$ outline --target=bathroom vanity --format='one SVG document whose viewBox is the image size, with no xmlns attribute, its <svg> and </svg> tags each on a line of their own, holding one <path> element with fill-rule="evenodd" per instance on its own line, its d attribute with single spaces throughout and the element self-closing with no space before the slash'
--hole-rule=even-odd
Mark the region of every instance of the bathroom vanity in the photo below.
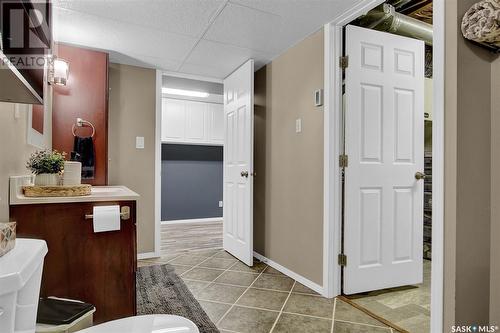
<svg viewBox="0 0 500 333">
<path fill-rule="evenodd" d="M 137 264 L 136 237 L 136 203 L 139 195 L 125 187 L 104 186 L 102 187 L 93 187 L 91 195 L 82 197 L 56 197 L 28 198 L 15 190 L 11 190 L 10 207 L 10 218 L 17 223 L 17 237 L 42 239 L 47 242 L 48 252 L 44 263 L 40 297 L 54 296 L 79 300 L 95 305 L 96 311 L 94 318 L 96 323 L 136 315 L 136 280 L 135 276 Z M 125 207 L 129 207 L 129 216 L 122 216 L 120 223 L 120 230 L 94 233 L 92 216 L 93 206 L 102 206 L 120 205 L 123 213 Z"/>
</svg>

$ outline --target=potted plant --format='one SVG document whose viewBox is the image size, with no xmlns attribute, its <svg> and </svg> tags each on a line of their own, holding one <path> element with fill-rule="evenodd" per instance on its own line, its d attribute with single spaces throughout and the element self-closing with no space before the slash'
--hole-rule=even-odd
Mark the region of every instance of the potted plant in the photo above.
<svg viewBox="0 0 500 333">
<path fill-rule="evenodd" d="M 64 169 L 65 153 L 60 153 L 55 150 L 40 150 L 42 151 L 37 151 L 32 154 L 27 163 L 27 167 L 35 176 L 35 185 L 42 186 L 52 186 L 59 185 L 59 181 L 60 175 Z"/>
</svg>

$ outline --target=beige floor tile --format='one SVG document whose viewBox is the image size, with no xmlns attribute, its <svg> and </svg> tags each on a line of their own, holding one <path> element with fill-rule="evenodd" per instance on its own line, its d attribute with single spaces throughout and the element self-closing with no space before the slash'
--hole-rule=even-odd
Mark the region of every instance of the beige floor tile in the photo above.
<svg viewBox="0 0 500 333">
<path fill-rule="evenodd" d="M 215 280 L 216 283 L 222 283 L 234 285 L 247 287 L 251 285 L 253 281 L 257 278 L 258 274 L 240 272 L 226 271 Z"/>
<path fill-rule="evenodd" d="M 174 268 L 175 273 L 178 275 L 180 275 L 188 270 L 192 268 L 192 266 L 178 265 L 169 265 Z"/>
<path fill-rule="evenodd" d="M 169 262 L 170 264 L 185 265 L 190 265 L 192 266 L 197 265 L 202 262 L 206 260 L 207 258 L 195 256 L 188 254 L 184 255 L 182 255 L 176 258 Z"/>
<path fill-rule="evenodd" d="M 224 272 L 223 270 L 219 270 L 204 268 L 196 267 L 182 274 L 181 277 L 184 279 L 196 280 L 212 282 L 213 281 Z"/>
<path fill-rule="evenodd" d="M 199 264 L 199 267 L 211 268 L 218 269 L 226 269 L 230 267 L 235 264 L 236 260 L 234 259 L 213 258 L 211 258 Z"/>
<path fill-rule="evenodd" d="M 339 321 L 335 320 L 333 329 L 333 333 L 391 333 L 391 329 L 364 325 Z"/>
<path fill-rule="evenodd" d="M 274 312 L 247 308 L 235 306 L 230 311 L 221 321 L 219 324 L 220 328 L 234 331 L 242 333 L 268 333 L 272 327 L 279 313 L 280 312 Z"/>
<path fill-rule="evenodd" d="M 373 325 L 377 326 L 386 327 L 386 325 L 365 313 L 357 309 L 351 305 L 342 301 L 337 299 L 336 303 L 335 312 L 335 319 L 345 321 L 356 323 Z"/>
<path fill-rule="evenodd" d="M 289 312 L 293 313 L 320 317 L 327 318 L 332 318 L 333 311 L 334 301 L 333 299 L 329 299 L 317 296 L 297 294 L 291 294 L 284 308 L 283 312 Z"/>
<path fill-rule="evenodd" d="M 265 274 L 270 274 L 282 276 L 286 276 L 284 274 L 274 268 L 270 266 L 268 266 L 264 271 Z"/>
<path fill-rule="evenodd" d="M 417 315 L 419 316 L 412 317 L 399 322 L 396 322 L 396 325 L 400 326 L 400 327 L 405 329 L 412 333 L 429 333 L 430 331 L 430 317 L 425 315 Z"/>
<path fill-rule="evenodd" d="M 330 333 L 332 324 L 331 320 L 314 318 L 291 314 L 283 313 L 280 317 L 272 333 Z"/>
<path fill-rule="evenodd" d="M 292 293 L 300 293 L 314 295 L 319 295 L 318 293 L 311 289 L 298 282 L 296 282 L 294 288 L 292 289 Z"/>
<path fill-rule="evenodd" d="M 213 323 L 217 323 L 227 311 L 231 306 L 232 305 L 217 303 L 206 301 L 199 301 L 200 304 L 209 317 L 210 319 Z"/>
<path fill-rule="evenodd" d="M 198 295 L 198 298 L 204 300 L 220 302 L 231 304 L 235 303 L 238 298 L 243 294 L 246 288 L 242 287 L 237 287 L 212 283 L 212 284 L 203 289 Z"/>
<path fill-rule="evenodd" d="M 229 270 L 234 271 L 239 271 L 253 273 L 259 273 L 263 271 L 267 266 L 267 265 L 259 261 L 254 261 L 254 266 L 250 267 L 243 263 L 239 261 L 237 261 L 233 266 L 229 268 Z"/>
<path fill-rule="evenodd" d="M 205 282 L 188 280 L 184 280 L 184 282 L 188 288 L 195 297 L 197 297 L 200 291 L 207 287 L 210 283 L 209 282 Z"/>
<path fill-rule="evenodd" d="M 216 258 L 231 259 L 235 260 L 236 258 L 227 252 L 223 250 L 222 250 L 213 256 Z"/>
<path fill-rule="evenodd" d="M 294 280 L 288 277 L 284 276 L 271 275 L 267 274 L 263 274 L 254 282 L 253 287 L 257 288 L 261 288 L 282 291 L 290 291 L 294 283 Z"/>
<path fill-rule="evenodd" d="M 261 308 L 271 310 L 280 311 L 288 296 L 288 292 L 282 292 L 266 290 L 250 288 L 243 295 L 236 304 L 253 307 Z"/>
</svg>

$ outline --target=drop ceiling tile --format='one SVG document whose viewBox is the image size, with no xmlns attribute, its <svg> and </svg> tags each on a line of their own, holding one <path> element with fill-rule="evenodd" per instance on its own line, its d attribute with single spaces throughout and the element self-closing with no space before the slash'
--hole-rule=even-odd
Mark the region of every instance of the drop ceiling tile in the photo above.
<svg viewBox="0 0 500 333">
<path fill-rule="evenodd" d="M 234 69 L 229 72 L 226 70 L 220 68 L 212 67 L 206 65 L 202 65 L 185 63 L 180 68 L 178 71 L 179 73 L 190 74 L 198 75 L 208 77 L 219 79 L 223 79 L 229 75 Z"/>
<path fill-rule="evenodd" d="M 84 1 L 66 0 L 55 0 L 53 4 L 57 7 L 71 10 L 121 22 L 185 35 L 193 37 L 199 37 L 208 26 L 210 22 L 214 17 L 217 11 L 225 2 L 225 0 L 135 0 L 131 1 L 115 0 L 88 0 Z"/>
<path fill-rule="evenodd" d="M 172 71 L 176 71 L 182 63 L 167 60 L 162 58 L 153 57 L 144 55 L 136 54 L 130 54 L 126 55 L 112 51 L 109 54 L 110 63 L 111 62 L 147 68 L 155 68 L 163 70 Z"/>
<path fill-rule="evenodd" d="M 249 49 L 238 47 L 233 45 L 223 44 L 206 40 L 201 40 L 191 54 L 186 60 L 186 63 L 200 65 L 204 65 L 219 68 L 225 73 L 230 73 L 249 59 L 252 58 L 259 64 L 264 64 L 269 62 L 274 57 L 270 54 L 266 54 Z"/>
<path fill-rule="evenodd" d="M 318 26 L 330 22 L 337 17 L 342 14 L 347 10 L 357 5 L 363 1 L 359 0 L 270 0 L 229 0 L 233 3 L 278 15 L 282 17 L 286 20 L 290 20 L 307 25 L 313 23 Z"/>
<path fill-rule="evenodd" d="M 279 16 L 242 6 L 229 3 L 224 9 L 211 26 L 205 35 L 204 39 L 242 47 L 255 50 L 261 52 L 273 54 L 281 50 L 285 49 L 294 38 L 293 34 L 288 33 L 284 20 Z"/>
<path fill-rule="evenodd" d="M 192 48 L 196 43 L 197 39 L 176 34 L 172 34 L 166 32 L 105 19 L 93 15 L 85 14 L 59 8 L 54 11 L 54 32 L 55 40 L 85 46 L 96 48 L 100 48 L 125 54 L 141 54 L 159 57 L 172 61 L 182 61 L 189 53 Z"/>
</svg>

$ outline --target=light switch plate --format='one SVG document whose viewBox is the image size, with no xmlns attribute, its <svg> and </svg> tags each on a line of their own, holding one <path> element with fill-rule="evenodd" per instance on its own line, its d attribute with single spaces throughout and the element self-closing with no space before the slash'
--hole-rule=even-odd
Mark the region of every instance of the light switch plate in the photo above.
<svg viewBox="0 0 500 333">
<path fill-rule="evenodd" d="M 137 136 L 136 139 L 136 148 L 139 149 L 144 149 L 144 137 Z"/>
<path fill-rule="evenodd" d="M 301 133 L 302 131 L 302 122 L 301 118 L 297 118 L 299 119 L 296 119 L 296 133 Z"/>
</svg>

